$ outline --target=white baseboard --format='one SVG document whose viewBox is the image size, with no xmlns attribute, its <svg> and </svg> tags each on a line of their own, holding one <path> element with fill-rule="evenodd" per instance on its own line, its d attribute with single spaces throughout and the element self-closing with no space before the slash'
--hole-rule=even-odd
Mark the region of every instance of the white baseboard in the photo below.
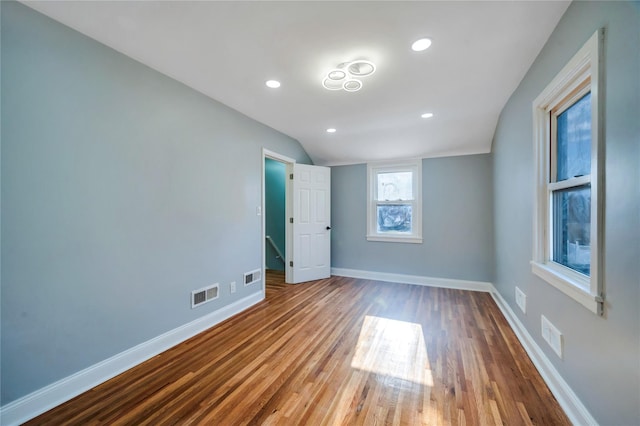
<svg viewBox="0 0 640 426">
<path fill-rule="evenodd" d="M 507 320 L 522 345 L 545 382 L 571 421 L 575 425 L 599 425 L 571 388 L 561 376 L 510 307 L 495 288 L 490 292 L 499 308 Z"/>
<path fill-rule="evenodd" d="M 27 395 L 0 408 L 0 424 L 7 426 L 20 424 L 37 416 L 104 382 L 170 348 L 243 311 L 264 299 L 264 292 L 261 291 L 248 296 L 209 314 L 167 332 L 67 377 Z"/>
<path fill-rule="evenodd" d="M 488 282 L 473 281 L 438 278 L 410 275 L 390 273 L 377 272 L 340 268 L 331 268 L 331 274 L 334 275 L 347 277 L 380 281 L 436 287 L 475 291 L 490 292 L 494 289 L 492 284 Z"/>
<path fill-rule="evenodd" d="M 264 292 L 255 293 L 205 316 L 170 331 L 23 397 L 0 408 L 0 424 L 7 426 L 20 424 L 82 393 L 219 323 L 232 316 L 250 307 L 264 299 Z M 597 425 L 596 421 L 573 391 L 560 375 L 510 307 L 491 283 L 375 272 L 340 268 L 331 268 L 332 275 L 389 282 L 486 292 L 490 293 L 545 382 L 573 424 L 580 425 Z"/>
</svg>

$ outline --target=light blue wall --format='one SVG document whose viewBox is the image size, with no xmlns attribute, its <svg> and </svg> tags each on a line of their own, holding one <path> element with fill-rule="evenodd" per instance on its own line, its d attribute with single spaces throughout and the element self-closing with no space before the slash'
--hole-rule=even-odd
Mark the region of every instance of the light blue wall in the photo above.
<svg viewBox="0 0 640 426">
<path fill-rule="evenodd" d="M 564 378 L 596 419 L 603 425 L 637 425 L 640 420 L 640 109 L 640 7 L 628 2 L 573 2 L 526 76 L 503 110 L 497 128 L 493 145 L 496 240 L 496 286 Z M 606 75 L 605 90 L 606 165 L 604 242 L 606 307 L 604 317 L 599 317 L 531 273 L 529 262 L 532 258 L 533 180 L 532 102 L 585 42 L 600 27 L 606 27 L 605 58 Z M 546 316 L 564 335 L 564 359 L 558 358 L 540 336 L 540 314 Z M 515 305 L 514 286 L 520 287 L 527 295 L 527 315 L 522 314 Z"/>
<path fill-rule="evenodd" d="M 267 158 L 265 161 L 265 221 L 266 235 L 270 236 L 284 257 L 282 260 L 276 258 L 277 254 L 270 244 L 266 244 L 266 250 L 265 255 L 267 268 L 284 271 L 284 265 L 283 260 L 286 260 L 285 241 L 285 231 L 286 209 L 285 199 L 286 187 L 286 165 L 278 161 Z"/>
<path fill-rule="evenodd" d="M 492 176 L 490 154 L 446 158 L 424 159 L 422 163 L 423 215 L 423 244 L 372 242 L 366 240 L 367 169 L 366 164 L 332 167 L 332 267 L 443 278 L 482 281 L 492 281 L 494 268 Z"/>
<path fill-rule="evenodd" d="M 259 290 L 240 286 L 233 297 L 222 284 L 220 300 L 191 311 L 188 292 L 213 282 L 227 283 L 260 266 L 262 236 L 255 210 L 260 204 L 261 146 L 309 164 L 309 158 L 297 142 L 16 3 L 2 1 L 1 240 L 2 405 Z M 493 281 L 517 314 L 512 290 L 516 284 L 527 293 L 528 313 L 519 317 L 594 416 L 603 424 L 636 424 L 640 416 L 640 129 L 639 4 L 618 2 L 577 2 L 572 5 L 502 113 L 494 141 L 494 154 L 423 160 L 423 245 L 366 242 L 366 165 L 332 167 L 332 258 L 334 267 L 459 279 Z M 530 274 L 533 188 L 531 102 L 590 35 L 600 26 L 607 26 L 606 179 L 605 271 L 607 314 L 601 319 Z M 564 333 L 565 359 L 560 361 L 539 337 L 540 313 L 545 315 Z"/>
<path fill-rule="evenodd" d="M 311 162 L 299 143 L 15 2 L 2 2 L 2 146 L 1 167 L 2 238 L 1 291 L 2 307 L 2 405 L 260 290 L 260 286 L 238 286 L 237 294 L 229 294 L 229 281 L 242 281 L 242 273 L 261 267 L 262 245 L 261 217 L 255 214 L 261 203 L 262 146 L 307 164 Z M 220 299 L 194 310 L 190 308 L 190 291 L 216 282 L 221 284 Z"/>
</svg>

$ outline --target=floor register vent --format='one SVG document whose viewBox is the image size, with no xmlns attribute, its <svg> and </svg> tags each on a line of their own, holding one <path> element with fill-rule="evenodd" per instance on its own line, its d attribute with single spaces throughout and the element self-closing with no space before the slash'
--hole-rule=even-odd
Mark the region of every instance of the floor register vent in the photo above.
<svg viewBox="0 0 640 426">
<path fill-rule="evenodd" d="M 244 285 L 246 286 L 252 284 L 261 280 L 261 271 L 262 270 L 258 269 L 257 270 L 251 271 L 244 274 Z"/>
<path fill-rule="evenodd" d="M 218 298 L 219 292 L 219 284 L 217 283 L 210 286 L 197 290 L 191 292 L 191 305 L 192 309 L 196 307 Z"/>
</svg>

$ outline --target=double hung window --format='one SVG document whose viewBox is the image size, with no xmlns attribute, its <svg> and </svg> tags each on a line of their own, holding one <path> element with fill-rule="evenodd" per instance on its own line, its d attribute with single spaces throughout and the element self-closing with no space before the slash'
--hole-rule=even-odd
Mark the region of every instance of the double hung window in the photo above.
<svg viewBox="0 0 640 426">
<path fill-rule="evenodd" d="M 421 220 L 421 160 L 413 160 L 405 162 L 368 165 L 368 199 L 367 220 L 368 226 L 367 239 L 371 241 L 389 241 L 413 243 L 422 243 Z"/>
<path fill-rule="evenodd" d="M 603 39 L 603 31 L 597 31 L 533 103 L 534 124 L 534 140 L 536 168 L 536 203 L 534 230 L 534 257 L 531 271 L 596 313 L 602 313 L 602 281 L 601 258 L 603 198 L 601 192 L 603 175 L 601 151 L 603 147 L 602 96 L 602 68 L 600 51 Z"/>
</svg>

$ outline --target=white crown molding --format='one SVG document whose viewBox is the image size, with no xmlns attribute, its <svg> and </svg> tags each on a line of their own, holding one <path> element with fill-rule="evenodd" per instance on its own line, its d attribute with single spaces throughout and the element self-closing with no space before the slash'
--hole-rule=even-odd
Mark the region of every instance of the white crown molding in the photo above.
<svg viewBox="0 0 640 426">
<path fill-rule="evenodd" d="M 114 377 L 119 374 L 188 339 L 208 329 L 264 300 L 264 293 L 260 291 L 237 301 L 218 310 L 160 335 L 111 357 L 16 400 L 0 408 L 0 424 L 7 426 L 17 425 L 27 421 Z"/>
</svg>

